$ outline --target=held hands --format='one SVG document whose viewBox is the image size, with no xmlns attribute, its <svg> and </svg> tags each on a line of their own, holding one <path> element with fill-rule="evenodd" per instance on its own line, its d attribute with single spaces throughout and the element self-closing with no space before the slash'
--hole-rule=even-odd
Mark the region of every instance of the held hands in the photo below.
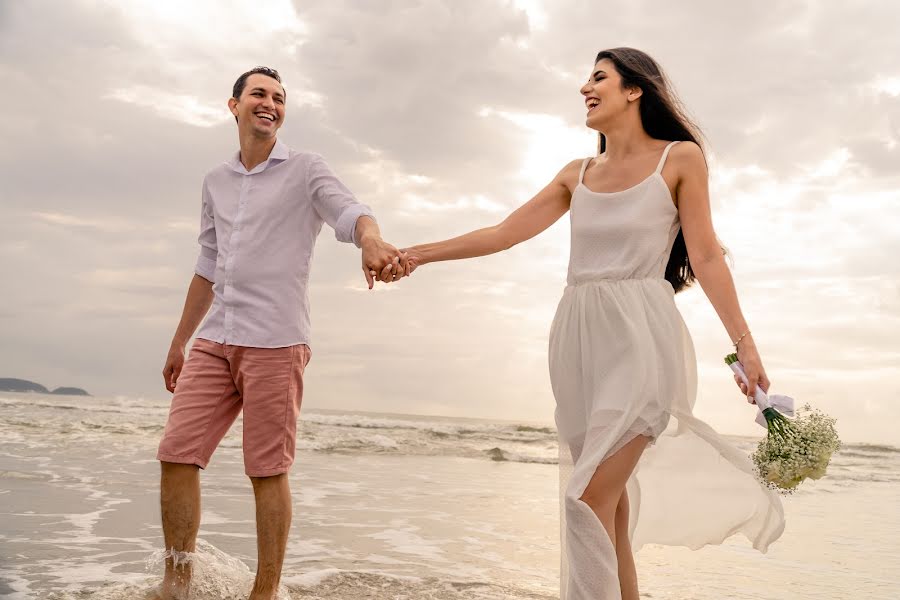
<svg viewBox="0 0 900 600">
<path fill-rule="evenodd" d="M 417 268 L 426 262 L 422 251 L 415 246 L 406 248 L 401 251 L 406 255 L 408 262 L 408 274 L 411 274 Z"/>
<path fill-rule="evenodd" d="M 742 392 L 746 396 L 749 403 L 755 404 L 754 396 L 757 385 L 765 392 L 769 390 L 770 382 L 762 365 L 761 359 L 751 335 L 748 335 L 739 342 L 737 350 L 738 359 L 742 364 L 748 380 L 749 385 L 744 384 L 741 380 L 739 376 L 735 375 L 735 381 Z"/>
<path fill-rule="evenodd" d="M 391 283 L 411 274 L 408 258 L 406 253 L 400 251 L 394 246 L 375 236 L 365 237 L 361 242 L 362 254 L 362 268 L 366 278 L 369 289 L 373 288 L 375 280 L 387 283 Z"/>
</svg>

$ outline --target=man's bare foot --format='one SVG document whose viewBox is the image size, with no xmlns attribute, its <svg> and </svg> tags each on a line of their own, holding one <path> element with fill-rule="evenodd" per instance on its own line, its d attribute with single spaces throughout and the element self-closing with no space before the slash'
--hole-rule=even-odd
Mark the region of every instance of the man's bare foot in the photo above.
<svg viewBox="0 0 900 600">
<path fill-rule="evenodd" d="M 277 600 L 278 596 L 278 586 L 276 585 L 274 589 L 270 585 L 259 585 L 258 580 L 256 580 L 248 600 Z"/>
<path fill-rule="evenodd" d="M 192 568 L 190 564 L 181 564 L 176 567 L 172 567 L 167 564 L 166 571 L 163 581 L 156 593 L 156 597 L 150 596 L 155 600 L 187 600 L 190 592 Z"/>
</svg>

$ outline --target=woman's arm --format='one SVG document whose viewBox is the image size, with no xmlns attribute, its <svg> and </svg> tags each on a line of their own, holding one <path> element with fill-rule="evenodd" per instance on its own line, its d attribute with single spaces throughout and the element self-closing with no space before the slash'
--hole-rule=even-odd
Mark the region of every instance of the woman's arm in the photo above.
<svg viewBox="0 0 900 600">
<path fill-rule="evenodd" d="M 497 225 L 481 229 L 450 239 L 439 242 L 419 245 L 406 249 L 412 268 L 426 263 L 470 258 L 487 255 L 508 249 L 539 234 L 558 220 L 569 208 L 572 192 L 582 161 L 576 160 L 564 167 L 550 183 L 535 196 L 508 216 L 505 220 Z"/>
<path fill-rule="evenodd" d="M 683 142 L 673 147 L 670 155 L 679 173 L 676 195 L 680 221 L 692 269 L 701 286 L 724 326 L 732 342 L 740 340 L 737 350 L 739 359 L 743 365 L 749 381 L 749 387 L 739 384 L 743 392 L 751 399 L 758 384 L 765 392 L 770 384 L 751 334 L 743 335 L 750 330 L 740 308 L 734 283 L 713 228 L 710 208 L 708 184 L 708 173 L 704 157 L 699 147 L 695 143 Z"/>
</svg>

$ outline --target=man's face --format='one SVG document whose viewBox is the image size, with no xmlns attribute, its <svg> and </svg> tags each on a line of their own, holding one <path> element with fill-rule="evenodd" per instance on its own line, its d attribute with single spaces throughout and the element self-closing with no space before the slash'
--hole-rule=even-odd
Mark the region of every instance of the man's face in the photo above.
<svg viewBox="0 0 900 600">
<path fill-rule="evenodd" d="M 248 79 L 239 99 L 231 98 L 228 103 L 232 113 L 237 117 L 239 130 L 261 137 L 273 137 L 282 124 L 285 117 L 285 93 L 283 87 L 274 79 L 262 74 L 251 74 Z"/>
</svg>

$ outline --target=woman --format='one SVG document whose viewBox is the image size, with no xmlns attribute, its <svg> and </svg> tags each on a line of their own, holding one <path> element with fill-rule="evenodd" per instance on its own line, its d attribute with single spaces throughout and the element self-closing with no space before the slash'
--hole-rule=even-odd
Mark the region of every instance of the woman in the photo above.
<svg viewBox="0 0 900 600">
<path fill-rule="evenodd" d="M 755 481 L 749 459 L 691 414 L 695 396 L 696 365 L 691 341 L 672 296 L 698 280 L 725 327 L 751 380 L 741 391 L 751 397 L 757 385 L 766 390 L 769 384 L 752 336 L 741 313 L 733 282 L 711 223 L 706 163 L 696 127 L 685 117 L 656 61 L 639 50 L 619 48 L 598 53 L 591 77 L 581 89 L 587 108 L 586 126 L 601 132 L 601 156 L 571 162 L 539 193 L 498 225 L 445 241 L 407 248 L 410 269 L 432 262 L 480 256 L 502 251 L 539 234 L 570 210 L 571 251 L 567 283 L 550 332 L 549 362 L 560 441 L 563 600 L 639 599 L 632 549 L 648 542 L 701 547 L 742 531 L 763 552 L 783 531 L 783 513 L 778 498 Z"/>
</svg>

